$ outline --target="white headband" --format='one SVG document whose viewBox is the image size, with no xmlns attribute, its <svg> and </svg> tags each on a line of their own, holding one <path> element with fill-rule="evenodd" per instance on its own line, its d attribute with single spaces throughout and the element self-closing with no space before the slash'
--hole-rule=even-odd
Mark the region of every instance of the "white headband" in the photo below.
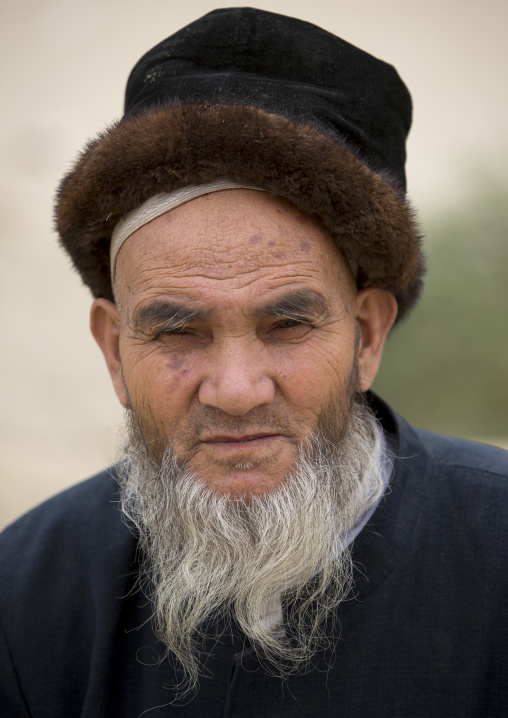
<svg viewBox="0 0 508 718">
<path fill-rule="evenodd" d="M 220 179 L 210 183 L 194 186 L 188 186 L 169 193 L 155 195 L 118 222 L 113 231 L 111 239 L 110 252 L 111 278 L 114 280 L 117 255 L 126 240 L 136 231 L 154 219 L 187 202 L 200 196 L 218 191 L 232 189 L 252 189 L 262 191 L 268 191 L 261 188 L 243 183 L 239 183 L 226 179 Z"/>
</svg>

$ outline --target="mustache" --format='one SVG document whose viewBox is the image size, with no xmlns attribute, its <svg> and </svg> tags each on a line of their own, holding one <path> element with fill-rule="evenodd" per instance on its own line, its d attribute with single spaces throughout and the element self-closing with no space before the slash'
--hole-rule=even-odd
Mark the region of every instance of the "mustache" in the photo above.
<svg viewBox="0 0 508 718">
<path fill-rule="evenodd" d="M 241 416 L 233 416 L 212 407 L 200 406 L 190 413 L 184 426 L 179 431 L 179 440 L 189 447 L 194 446 L 215 436 L 222 435 L 234 436 L 255 435 L 267 435 L 278 434 L 295 441 L 300 429 L 300 423 L 289 417 L 284 415 L 272 407 L 257 407 L 246 414 Z M 167 439 L 156 432 L 155 427 L 149 425 L 128 400 L 127 413 L 134 418 L 144 438 L 154 448 L 161 442 L 167 443 Z"/>
<path fill-rule="evenodd" d="M 194 419 L 184 432 L 184 436 L 192 436 L 201 441 L 217 435 L 226 436 L 264 435 L 279 434 L 290 437 L 297 433 L 297 423 L 289 419 L 275 415 L 271 412 L 263 415 L 234 417 L 227 414 L 200 416 L 198 420 Z"/>
</svg>

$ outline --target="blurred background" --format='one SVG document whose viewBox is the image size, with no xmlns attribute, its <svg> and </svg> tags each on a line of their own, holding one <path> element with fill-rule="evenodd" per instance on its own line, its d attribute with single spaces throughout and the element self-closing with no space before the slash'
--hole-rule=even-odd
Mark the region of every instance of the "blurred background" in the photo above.
<svg viewBox="0 0 508 718">
<path fill-rule="evenodd" d="M 50 495 L 114 462 L 122 416 L 101 356 L 88 331 L 90 297 L 59 248 L 51 225 L 54 190 L 85 141 L 121 115 L 125 82 L 132 66 L 145 51 L 168 35 L 212 9 L 239 4 L 194 0 L 181 3 L 153 0 L 3 0 L 0 19 L 1 87 L 2 105 L 0 139 L 0 320 L 3 334 L 0 361 L 0 527 Z M 507 45 L 508 5 L 504 0 L 428 0 L 423 4 L 398 0 L 332 0 L 255 2 L 259 8 L 296 16 L 319 25 L 396 66 L 413 95 L 415 115 L 409 142 L 408 182 L 410 197 L 425 233 L 429 268 L 425 290 L 418 309 L 390 337 L 375 389 L 413 423 L 429 429 L 508 446 L 508 201 Z"/>
</svg>

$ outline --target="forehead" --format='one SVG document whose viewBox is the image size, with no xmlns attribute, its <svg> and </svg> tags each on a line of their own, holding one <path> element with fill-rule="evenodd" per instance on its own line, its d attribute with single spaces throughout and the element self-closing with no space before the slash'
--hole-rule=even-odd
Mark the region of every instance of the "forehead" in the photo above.
<svg viewBox="0 0 508 718">
<path fill-rule="evenodd" d="M 285 200 L 254 190 L 226 190 L 199 197 L 157 218 L 134 233 L 124 244 L 118 255 L 115 288 L 118 302 L 128 297 L 138 299 L 159 294 L 189 294 L 210 302 L 210 292 L 258 295 L 272 292 L 280 288 L 296 289 L 306 286 L 316 289 L 339 285 L 351 289 L 352 279 L 348 266 L 326 229 L 315 219 L 302 213 Z"/>
</svg>

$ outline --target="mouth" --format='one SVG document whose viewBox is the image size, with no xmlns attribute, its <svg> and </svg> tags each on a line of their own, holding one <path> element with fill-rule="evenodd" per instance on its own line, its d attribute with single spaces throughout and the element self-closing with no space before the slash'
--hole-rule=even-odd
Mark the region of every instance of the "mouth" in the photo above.
<svg viewBox="0 0 508 718">
<path fill-rule="evenodd" d="M 254 441 L 275 436 L 279 434 L 269 433 L 261 433 L 237 435 L 220 434 L 211 436 L 203 440 L 203 443 L 238 443 Z"/>
<path fill-rule="evenodd" d="M 276 441 L 281 438 L 281 434 L 269 433 L 256 433 L 252 434 L 237 435 L 219 434 L 210 436 L 200 442 L 211 450 L 223 453 L 252 452 L 264 448 L 268 448 Z"/>
</svg>

